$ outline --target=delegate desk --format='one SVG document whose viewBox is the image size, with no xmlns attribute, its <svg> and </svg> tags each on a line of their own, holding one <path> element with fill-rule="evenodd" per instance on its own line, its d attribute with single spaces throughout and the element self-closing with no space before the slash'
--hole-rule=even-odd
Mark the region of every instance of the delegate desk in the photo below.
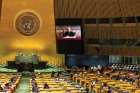
<svg viewBox="0 0 140 93">
<path fill-rule="evenodd" d="M 77 83 L 78 83 L 85 87 L 85 86 L 89 86 L 88 87 L 90 91 L 91 92 L 95 91 L 95 93 L 100 93 L 102 89 L 101 88 L 102 84 L 105 83 L 110 87 L 113 88 L 113 92 L 111 93 L 121 93 L 125 91 L 129 92 L 130 93 L 140 93 L 140 89 L 133 85 L 127 82 L 123 81 L 115 80 L 110 79 L 112 78 L 107 77 L 99 76 L 95 74 L 86 73 L 84 74 L 79 73 L 79 74 L 74 75 L 72 79 Z M 96 81 L 97 79 L 97 82 L 93 85 L 91 81 Z M 102 91 L 104 91 L 104 93 L 105 93 L 109 90 L 107 89 Z"/>
<path fill-rule="evenodd" d="M 71 83 L 67 83 L 69 82 L 61 78 L 57 79 L 58 78 L 53 78 L 48 74 L 44 74 L 40 76 L 36 76 L 35 80 L 37 84 L 37 85 L 39 88 L 39 93 L 86 93 L 86 92 L 84 89 L 82 92 L 82 90 Z M 49 85 L 49 89 L 44 89 L 43 87 L 45 82 L 46 83 Z M 32 91 L 32 84 L 30 79 L 30 93 L 34 93 Z"/>
</svg>

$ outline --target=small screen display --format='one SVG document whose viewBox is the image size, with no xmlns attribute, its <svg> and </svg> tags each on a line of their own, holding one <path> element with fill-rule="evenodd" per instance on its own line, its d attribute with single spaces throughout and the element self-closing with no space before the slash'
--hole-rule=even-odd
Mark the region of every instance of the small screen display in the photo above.
<svg viewBox="0 0 140 93">
<path fill-rule="evenodd" d="M 57 49 L 57 53 L 62 54 L 82 54 L 84 53 L 83 38 L 83 33 L 82 20 L 78 19 L 57 19 L 56 22 L 56 33 Z"/>
<path fill-rule="evenodd" d="M 61 40 L 62 39 L 67 39 L 72 40 L 70 39 L 75 40 L 81 40 L 81 27 L 79 26 L 56 26 L 56 29 L 57 39 Z"/>
</svg>

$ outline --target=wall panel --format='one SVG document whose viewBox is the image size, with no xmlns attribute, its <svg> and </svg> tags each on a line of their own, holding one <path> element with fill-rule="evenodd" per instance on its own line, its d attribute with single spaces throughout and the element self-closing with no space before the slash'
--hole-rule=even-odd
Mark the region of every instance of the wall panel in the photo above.
<svg viewBox="0 0 140 93">
<path fill-rule="evenodd" d="M 112 17 L 129 16 L 140 16 L 140 10 L 139 8 L 140 4 L 140 0 L 85 0 L 87 1 L 83 0 L 55 0 L 55 17 L 58 18 L 101 18 Z"/>
<path fill-rule="evenodd" d="M 63 56 L 57 54 L 56 51 L 56 45 L 55 30 L 55 26 L 54 7 L 54 0 L 36 0 L 38 1 L 30 0 L 3 0 L 2 11 L 0 29 L 0 59 L 5 60 L 14 60 L 14 56 L 19 52 L 28 53 L 36 53 L 40 55 L 40 56 L 44 56 L 44 55 L 48 56 L 48 57 L 43 57 L 43 59 L 41 60 L 48 61 L 48 59 L 51 63 L 51 61 L 56 63 L 60 61 L 60 58 L 64 63 Z M 39 19 L 40 21 L 40 27 L 37 33 L 31 36 L 25 36 L 19 33 L 17 29 L 15 29 L 15 21 L 19 15 L 20 14 L 24 13 L 22 12 L 31 12 L 35 14 Z M 12 54 L 12 58 L 11 56 L 8 56 Z M 53 58 L 52 59 L 52 60 L 49 59 Z M 58 56 L 59 58 L 56 57 Z"/>
</svg>

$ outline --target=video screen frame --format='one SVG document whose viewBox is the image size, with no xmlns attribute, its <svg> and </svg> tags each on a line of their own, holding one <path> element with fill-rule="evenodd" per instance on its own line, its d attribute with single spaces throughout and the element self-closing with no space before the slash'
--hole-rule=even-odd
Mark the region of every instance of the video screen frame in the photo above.
<svg viewBox="0 0 140 93">
<path fill-rule="evenodd" d="M 83 28 L 82 19 L 56 19 L 56 26 L 55 30 L 57 30 L 57 26 L 62 26 L 60 27 L 65 26 L 71 27 L 69 26 L 73 27 L 71 26 L 76 27 L 76 26 L 80 27 L 80 35 L 81 35 L 79 39 L 75 38 L 58 38 L 57 35 L 57 31 L 56 34 L 56 40 L 57 46 L 56 44 L 57 49 L 57 53 L 62 54 L 83 54 L 84 52 L 84 41 L 83 37 L 84 39 L 84 35 Z"/>
</svg>

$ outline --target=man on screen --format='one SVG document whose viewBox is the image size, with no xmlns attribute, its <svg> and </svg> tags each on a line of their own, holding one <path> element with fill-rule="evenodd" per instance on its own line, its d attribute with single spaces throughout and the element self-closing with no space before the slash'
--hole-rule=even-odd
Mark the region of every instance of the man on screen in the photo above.
<svg viewBox="0 0 140 93">
<path fill-rule="evenodd" d="M 66 38 L 76 38 L 74 36 L 77 34 L 70 29 L 72 28 L 65 26 L 67 27 L 64 27 L 63 33 L 63 37 Z"/>
<path fill-rule="evenodd" d="M 81 30 L 79 26 L 58 26 L 57 29 L 57 35 L 58 39 L 77 39 L 77 40 L 81 39 Z"/>
</svg>

